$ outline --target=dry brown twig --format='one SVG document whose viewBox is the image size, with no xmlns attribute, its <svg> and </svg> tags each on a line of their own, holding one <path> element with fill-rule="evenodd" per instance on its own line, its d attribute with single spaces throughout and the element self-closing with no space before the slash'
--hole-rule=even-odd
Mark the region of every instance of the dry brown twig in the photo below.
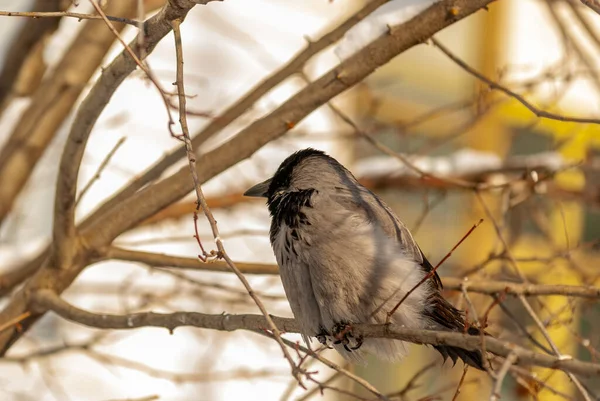
<svg viewBox="0 0 600 401">
<path fill-rule="evenodd" d="M 501 243 L 508 260 L 518 276 L 524 283 L 528 283 L 529 281 L 525 275 L 523 274 L 511 252 L 500 227 L 479 192 L 475 192 L 477 199 L 483 208 L 486 214 L 492 221 L 498 239 Z M 517 296 L 519 300 L 536 324 L 540 331 L 551 347 L 553 352 L 559 359 L 562 358 L 568 359 L 572 357 L 562 355 L 544 326 L 535 312 L 525 297 L 522 294 Z M 580 392 L 586 401 L 591 401 L 591 397 L 586 389 L 575 375 L 570 372 L 565 372 Z"/>
<path fill-rule="evenodd" d="M 79 194 L 75 202 L 75 207 L 77 205 L 87 192 L 97 180 L 99 180 L 102 173 L 109 163 L 112 158 L 121 146 L 125 141 L 127 137 L 122 137 L 117 141 L 113 147 L 107 154 L 98 167 L 95 173 L 82 189 Z"/>
<path fill-rule="evenodd" d="M 142 70 L 158 91 L 164 103 L 168 118 L 168 129 L 172 136 L 176 136 L 172 130 L 174 123 L 171 113 L 170 103 L 166 92 L 153 74 L 147 66 L 143 64 L 142 60 L 145 56 L 143 46 L 139 46 L 140 58 L 136 54 L 120 35 L 95 0 L 89 0 L 89 1 L 97 12 L 105 22 L 107 26 L 119 41 L 123 45 L 125 49 L 133 59 L 139 68 Z M 137 36 L 137 44 L 139 45 L 144 43 L 143 37 L 144 37 L 143 28 Z"/>
<path fill-rule="evenodd" d="M 340 373 L 361 386 L 373 394 L 379 399 L 386 401 L 390 401 L 385 395 L 380 392 L 366 380 L 361 377 L 356 375 L 350 371 L 340 366 L 311 349 L 298 344 L 282 337 L 282 341 L 289 347 L 297 351 L 303 352 L 307 355 L 317 360 L 326 366 Z M 268 337 L 273 338 L 273 334 L 260 328 L 252 331 L 258 334 Z M 284 329 L 283 331 L 288 332 L 290 331 Z"/>
<path fill-rule="evenodd" d="M 596 118 L 578 117 L 568 116 L 550 112 L 540 109 L 532 104 L 522 96 L 493 80 L 485 76 L 467 64 L 453 53 L 436 39 L 432 37 L 431 42 L 447 56 L 452 61 L 465 71 L 486 84 L 493 90 L 497 90 L 516 100 L 528 109 L 536 116 L 540 118 L 545 118 L 559 121 L 568 122 L 600 124 L 600 119 Z"/>
<path fill-rule="evenodd" d="M 452 254 L 472 233 L 483 221 L 481 218 L 477 223 L 472 226 L 467 232 L 455 245 L 440 261 L 439 263 L 412 288 L 404 295 L 401 299 L 387 314 L 386 323 L 389 323 L 391 317 L 405 300 L 420 286 L 435 275 L 438 269 Z"/>
<path fill-rule="evenodd" d="M 467 365 L 465 364 L 462 374 L 455 392 L 453 396 L 452 401 L 455 401 L 458 397 L 461 391 L 461 388 L 464 382 L 466 375 L 468 371 L 469 365 Z"/>
<path fill-rule="evenodd" d="M 369 2 L 361 9 L 337 27 L 317 40 L 308 44 L 306 48 L 273 74 L 261 82 L 240 99 L 214 119 L 192 140 L 192 144 L 197 147 L 236 119 L 252 106 L 257 100 L 287 78 L 301 70 L 306 62 L 316 54 L 338 40 L 352 27 L 388 0 L 375 0 Z M 155 180 L 170 166 L 185 156 L 185 145 L 166 155 L 166 156 L 100 206 L 95 212 L 81 223 L 81 229 L 86 228 L 103 220 L 105 213 L 119 207 L 123 201 L 129 198 L 147 184 Z M 159 15 L 144 23 L 146 27 L 143 31 L 151 34 L 144 40 L 145 48 L 140 50 L 142 54 L 149 54 L 163 34 L 152 35 L 161 31 L 155 27 L 167 16 L 176 16 L 187 13 L 188 8 L 181 8 L 179 12 L 167 7 Z M 40 256 L 14 271 L 7 279 L 7 288 L 12 288 L 33 274 L 47 258 L 50 250 L 46 249 Z M 126 75 L 130 72 L 119 63 L 113 63 L 112 67 L 106 68 L 107 78 L 109 73 L 117 76 L 116 80 L 105 79 L 96 87 L 107 87 L 109 91 L 93 94 L 100 105 L 106 102 L 106 95 L 110 96 L 122 79 L 122 75 Z M 93 107 L 100 107 L 94 103 L 84 112 L 92 115 Z M 81 125 L 78 129 L 87 131 L 92 128 Z M 219 164 L 212 161 L 208 166 L 213 166 Z M 187 2 L 187 7 L 192 7 L 191 3 Z M 187 176 L 181 179 L 187 180 Z"/>
<path fill-rule="evenodd" d="M 109 16 L 104 16 L 97 14 L 90 14 L 70 12 L 66 11 L 48 12 L 26 12 L 4 11 L 0 11 L 0 16 L 37 18 L 53 18 L 72 17 L 81 20 L 90 19 L 95 20 L 107 18 L 109 21 L 122 23 L 134 26 L 135 27 L 139 27 L 140 21 L 130 19 L 121 17 Z"/>
<path fill-rule="evenodd" d="M 228 266 L 237 276 L 265 318 L 269 329 L 280 346 L 284 356 L 290 365 L 292 374 L 298 381 L 301 386 L 304 386 L 300 375 L 306 373 L 296 365 L 281 339 L 281 334 L 279 330 L 272 320 L 264 305 L 258 296 L 253 290 L 246 278 L 227 254 L 220 236 L 216 221 L 206 202 L 198 176 L 196 164 L 196 158 L 191 140 L 187 123 L 186 104 L 183 67 L 184 63 L 181 34 L 180 29 L 181 20 L 177 19 L 171 22 L 174 34 L 177 64 L 177 73 L 176 82 L 179 100 L 179 120 L 182 131 L 182 138 L 185 143 L 189 166 L 193 181 L 197 202 L 197 209 L 201 207 L 210 225 L 217 248 L 217 258 L 221 258 L 225 260 Z M 199 237 L 197 237 L 198 242 L 204 253 Z"/>
<path fill-rule="evenodd" d="M 510 353 L 506 358 L 503 363 L 501 367 L 496 374 L 495 382 L 493 387 L 491 393 L 489 400 L 492 401 L 498 401 L 500 397 L 502 384 L 505 377 L 509 370 L 512 365 L 516 363 L 518 359 L 516 353 Z"/>
<path fill-rule="evenodd" d="M 444 288 L 459 291 L 465 290 L 469 292 L 491 295 L 502 293 L 513 296 L 517 295 L 532 296 L 555 295 L 593 299 L 600 299 L 600 288 L 591 286 L 556 285 L 525 283 L 495 280 L 476 280 L 454 277 L 444 277 Z M 157 253 L 131 250 L 115 247 L 109 247 L 102 252 L 99 260 L 114 259 L 147 264 L 151 266 L 187 269 L 206 271 L 223 272 L 229 271 L 226 262 L 217 260 L 210 263 L 203 263 L 195 258 L 188 258 Z M 245 274 L 258 274 L 275 275 L 279 274 L 277 265 L 272 264 L 235 262 L 239 269 Z"/>
</svg>

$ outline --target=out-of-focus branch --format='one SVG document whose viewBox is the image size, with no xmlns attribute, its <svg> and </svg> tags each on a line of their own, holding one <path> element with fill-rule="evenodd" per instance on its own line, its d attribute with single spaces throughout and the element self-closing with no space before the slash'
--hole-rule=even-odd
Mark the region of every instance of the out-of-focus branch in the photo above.
<svg viewBox="0 0 600 401">
<path fill-rule="evenodd" d="M 137 64 L 129 55 L 127 51 L 122 51 L 104 71 L 80 106 L 74 120 L 64 154 L 75 154 L 72 161 L 78 164 L 81 159 L 78 155 L 83 152 L 86 142 L 97 119 L 114 92 L 123 81 L 135 68 Z M 66 232 L 59 235 L 70 238 L 71 246 L 62 246 L 62 250 L 69 253 L 60 255 L 60 259 L 73 262 L 57 270 L 54 263 L 50 263 L 19 291 L 14 296 L 0 315 L 0 322 L 7 321 L 27 311 L 27 294 L 32 288 L 49 287 L 60 293 L 67 288 L 85 266 L 88 252 L 78 238 Z M 161 11 L 146 21 L 144 32 L 146 36 L 144 54 L 150 54 L 159 41 L 172 30 L 169 21 L 180 18 L 184 18 L 191 8 L 200 3 L 199 1 L 183 0 L 169 0 Z M 60 180 L 57 189 L 57 197 L 55 201 L 55 210 L 59 209 L 68 210 L 70 204 L 74 202 L 76 182 Z M 39 316 L 33 316 L 22 323 L 20 332 L 14 329 L 8 330 L 0 334 L 0 355 L 4 354 L 9 347 L 36 321 Z M 86 23 L 102 24 L 103 32 L 107 32 L 113 39 L 113 33 L 106 29 L 103 22 L 90 21 Z M 70 230 L 76 230 L 70 223 L 62 225 Z M 56 255 L 50 255 L 50 260 L 56 260 Z M 122 4 L 122 2 L 112 2 L 109 4 Z M 205 0 L 201 3 L 207 3 L 213 0 Z M 72 216 L 66 218 L 73 222 Z M 136 38 L 132 45 L 135 49 Z M 60 205 L 65 201 L 67 205 Z"/>
<path fill-rule="evenodd" d="M 549 178 L 556 173 L 571 166 L 556 153 L 546 153 L 515 157 L 502 161 L 496 155 L 485 153 L 478 153 L 479 163 L 471 156 L 464 156 L 471 158 L 468 167 L 462 166 L 460 151 L 455 156 L 430 157 L 406 155 L 426 173 L 443 179 L 426 179 L 405 168 L 398 168 L 390 155 L 390 162 L 385 164 L 393 168 L 379 169 L 363 174 L 357 178 L 361 184 L 372 190 L 396 188 L 404 190 L 418 189 L 459 190 L 465 188 L 452 183 L 457 182 L 467 182 L 480 188 L 487 189 L 497 188 L 498 185 L 511 185 L 514 191 L 530 191 L 534 189 L 552 198 L 577 200 L 600 208 L 600 199 L 588 195 L 588 191 L 564 190 Z M 194 210 L 194 204 L 189 201 L 182 201 L 167 207 L 140 224 L 144 225 L 157 224 L 166 220 L 189 216 Z M 208 205 L 212 208 L 228 208 L 243 203 L 256 201 L 251 198 L 245 197 L 240 193 L 230 193 L 207 198 Z M 530 176 L 534 171 L 537 176 L 537 182 L 522 179 Z M 444 166 L 440 171 L 435 170 L 435 166 Z M 377 164 L 384 160 L 378 157 Z M 543 180 L 543 184 L 538 183 Z"/>
<path fill-rule="evenodd" d="M 497 90 L 508 96 L 513 98 L 519 102 L 529 110 L 536 116 L 540 118 L 545 118 L 559 121 L 568 122 L 600 124 L 600 119 L 596 118 L 580 117 L 568 116 L 547 111 L 540 109 L 532 104 L 522 96 L 502 85 L 485 76 L 459 58 L 437 40 L 432 38 L 432 43 L 446 55 L 452 61 L 465 71 L 486 84 L 493 90 Z"/>
<path fill-rule="evenodd" d="M 600 1 L 596 0 L 580 0 L 581 2 L 582 3 L 597 13 L 600 14 Z"/>
<path fill-rule="evenodd" d="M 225 262 L 221 260 L 211 260 L 207 262 L 203 262 L 196 258 L 188 258 L 169 255 L 124 249 L 116 247 L 109 247 L 103 254 L 101 260 L 111 259 L 143 263 L 150 266 L 161 267 L 173 267 L 187 269 L 201 270 L 219 272 L 231 272 L 231 270 Z M 243 274 L 278 274 L 278 265 L 253 263 L 235 262 L 236 265 Z"/>
<path fill-rule="evenodd" d="M 371 0 L 365 6 L 337 27 L 314 42 L 309 42 L 306 48 L 295 56 L 286 64 L 252 88 L 249 92 L 217 116 L 192 139 L 192 145 L 197 148 L 210 138 L 219 132 L 246 112 L 263 96 L 286 79 L 301 71 L 308 60 L 318 53 L 337 41 L 350 29 L 380 6 L 390 0 Z M 181 146 L 165 156 L 158 162 L 99 207 L 89 221 L 93 222 L 101 219 L 104 213 L 118 205 L 147 184 L 157 179 L 169 167 L 185 156 L 185 147 Z"/>
<path fill-rule="evenodd" d="M 510 353 L 505 360 L 500 369 L 496 375 L 495 383 L 492 390 L 489 400 L 492 401 L 499 401 L 501 394 L 501 390 L 504 379 L 510 368 L 518 359 L 517 355 L 514 353 Z"/>
<path fill-rule="evenodd" d="M 443 282 L 445 290 L 464 291 L 492 295 L 498 294 L 532 296 L 558 295 L 596 299 L 600 299 L 600 288 L 591 286 L 549 285 L 526 283 L 518 283 L 506 281 L 490 280 L 468 280 L 452 277 L 444 277 Z M 152 266 L 177 268 L 221 272 L 231 272 L 224 261 L 216 260 L 208 262 L 202 262 L 198 259 L 124 249 L 116 247 L 109 247 L 103 254 L 101 260 L 111 259 L 142 263 Z M 276 275 L 279 271 L 278 266 L 274 264 L 268 264 L 235 262 L 243 274 L 259 274 Z"/>
<path fill-rule="evenodd" d="M 88 19 L 97 20 L 102 19 L 101 15 L 78 13 L 65 11 L 45 12 L 24 12 L 4 11 L 0 11 L 0 16 L 19 17 L 26 17 L 35 19 L 42 18 L 52 18 L 57 19 L 63 17 L 69 17 L 76 18 L 80 20 L 90 20 Z M 111 21 L 131 25 L 137 27 L 139 22 L 138 21 L 126 18 L 107 15 L 107 19 Z M 43 2 L 47 2 L 47 0 L 40 0 Z M 58 1 L 60 4 L 60 0 L 56 0 Z"/>
<path fill-rule="evenodd" d="M 1 72 L 0 73 L 0 117 L 8 102 L 10 93 L 14 90 L 14 85 L 18 82 L 19 75 L 23 75 L 22 69 L 28 58 L 41 56 L 43 49 L 43 42 L 45 38 L 57 29 L 60 21 L 59 17 L 42 21 L 29 20 L 25 22 L 15 37 L 14 41 L 10 46 L 4 58 Z M 45 12 L 56 12 L 61 10 L 61 0 L 36 0 L 32 9 L 34 13 Z M 43 74 L 43 66 L 40 71 L 32 72 L 28 70 L 28 76 L 35 80 Z M 6 15 L 5 12 L 0 12 L 0 15 Z"/>
<path fill-rule="evenodd" d="M 25 184 L 41 156 L 71 110 L 82 91 L 100 64 L 115 39 L 113 35 L 101 21 L 90 20 L 85 22 L 78 35 L 52 73 L 46 77 L 33 96 L 29 105 L 24 111 L 0 154 L 0 224 L 11 209 L 16 198 Z M 112 15 L 135 15 L 135 0 L 124 0 L 109 3 L 106 12 Z M 118 24 L 116 29 L 123 30 L 124 24 Z M 43 21 L 55 21 L 50 19 Z"/>
<path fill-rule="evenodd" d="M 267 143 L 281 136 L 318 107 L 357 83 L 398 54 L 418 44 L 441 29 L 473 13 L 490 3 L 492 0 L 446 0 L 436 3 L 419 15 L 384 35 L 303 89 L 267 116 L 254 122 L 225 144 L 206 154 L 198 160 L 199 179 L 203 182 L 248 157 Z M 189 193 L 192 188 L 187 167 L 181 169 L 171 176 L 153 185 L 144 188 L 103 215 L 102 221 L 91 225 L 86 230 L 86 236 L 91 246 L 103 246 L 109 243 L 117 236 Z M 448 13 L 450 8 L 459 10 L 459 13 L 450 19 Z"/>
<path fill-rule="evenodd" d="M 24 264 L 7 272 L 0 274 L 0 297 L 2 297 L 9 293 L 15 288 L 35 273 L 39 267 L 43 264 L 47 257 L 47 253 L 41 253 L 40 255 Z"/>
<path fill-rule="evenodd" d="M 191 326 L 222 331 L 249 330 L 253 331 L 264 330 L 268 326 L 263 315 L 232 315 L 224 314 L 214 315 L 192 312 L 178 312 L 170 314 L 163 314 L 150 312 L 124 315 L 96 314 L 78 308 L 66 302 L 50 290 L 39 290 L 33 296 L 32 301 L 37 312 L 51 310 L 64 318 L 87 326 L 108 329 L 130 329 L 142 327 L 163 327 L 171 331 L 178 327 Z M 481 350 L 481 337 L 454 332 L 410 329 L 395 325 L 353 325 L 353 333 L 367 338 L 390 338 L 419 344 L 446 345 L 458 347 L 468 350 Z M 486 341 L 486 349 L 494 354 L 505 357 L 514 353 L 517 364 L 524 364 L 549 368 L 586 376 L 600 376 L 600 365 L 565 357 L 559 358 L 530 351 L 511 343 L 488 337 Z M 273 321 L 280 330 L 289 333 L 298 333 L 301 329 L 295 320 L 273 316 Z"/>
</svg>

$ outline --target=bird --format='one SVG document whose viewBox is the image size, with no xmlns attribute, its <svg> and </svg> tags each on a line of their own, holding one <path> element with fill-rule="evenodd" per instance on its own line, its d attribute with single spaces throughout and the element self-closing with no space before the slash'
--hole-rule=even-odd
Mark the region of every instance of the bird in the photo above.
<svg viewBox="0 0 600 401">
<path fill-rule="evenodd" d="M 272 177 L 253 186 L 245 192 L 244 196 L 265 198 L 271 218 L 269 237 L 279 268 L 281 280 L 294 317 L 298 321 L 303 339 L 308 344 L 312 337 L 338 352 L 348 361 L 363 364 L 369 354 L 389 362 L 400 361 L 407 353 L 407 344 L 401 340 L 380 338 L 363 338 L 353 335 L 352 326 L 356 324 L 382 324 L 387 322 L 388 312 L 402 300 L 400 305 L 390 318 L 388 322 L 408 328 L 451 331 L 480 336 L 480 329 L 465 323 L 464 312 L 457 309 L 443 297 L 441 279 L 416 242 L 409 230 L 382 199 L 358 182 L 352 173 L 336 160 L 321 150 L 306 148 L 289 155 L 280 165 Z M 455 363 L 459 358 L 465 363 L 483 371 L 483 354 L 478 350 L 473 351 L 446 345 L 434 345 L 445 361 L 449 358 Z M 431 276 L 420 285 L 427 275 Z"/>
</svg>

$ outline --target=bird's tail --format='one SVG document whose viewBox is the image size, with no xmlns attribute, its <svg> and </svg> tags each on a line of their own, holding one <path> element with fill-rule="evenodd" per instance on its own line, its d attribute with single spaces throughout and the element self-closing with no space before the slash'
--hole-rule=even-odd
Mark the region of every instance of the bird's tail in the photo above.
<svg viewBox="0 0 600 401">
<path fill-rule="evenodd" d="M 470 335 L 481 335 L 481 331 L 475 327 L 469 327 L 465 331 L 465 323 L 462 312 L 457 309 L 436 292 L 430 299 L 430 303 L 427 312 L 429 318 L 443 329 L 458 332 L 465 332 Z M 459 357 L 465 363 L 480 370 L 485 370 L 483 363 L 483 356 L 480 350 L 476 350 L 472 351 L 463 349 L 459 347 L 443 345 L 433 346 L 442 356 L 445 362 L 449 357 L 455 364 Z M 483 335 L 489 335 L 484 332 Z"/>
</svg>

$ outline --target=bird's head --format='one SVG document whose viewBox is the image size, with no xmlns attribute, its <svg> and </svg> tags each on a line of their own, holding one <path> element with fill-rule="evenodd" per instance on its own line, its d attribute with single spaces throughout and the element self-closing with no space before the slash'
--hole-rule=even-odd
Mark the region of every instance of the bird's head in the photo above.
<svg viewBox="0 0 600 401">
<path fill-rule="evenodd" d="M 341 181 L 340 176 L 349 174 L 345 168 L 337 161 L 322 151 L 311 148 L 307 148 L 294 153 L 285 159 L 272 177 L 252 187 L 245 192 L 243 196 L 258 197 L 266 197 L 270 209 L 284 199 L 304 193 L 325 190 L 332 188 Z"/>
</svg>

